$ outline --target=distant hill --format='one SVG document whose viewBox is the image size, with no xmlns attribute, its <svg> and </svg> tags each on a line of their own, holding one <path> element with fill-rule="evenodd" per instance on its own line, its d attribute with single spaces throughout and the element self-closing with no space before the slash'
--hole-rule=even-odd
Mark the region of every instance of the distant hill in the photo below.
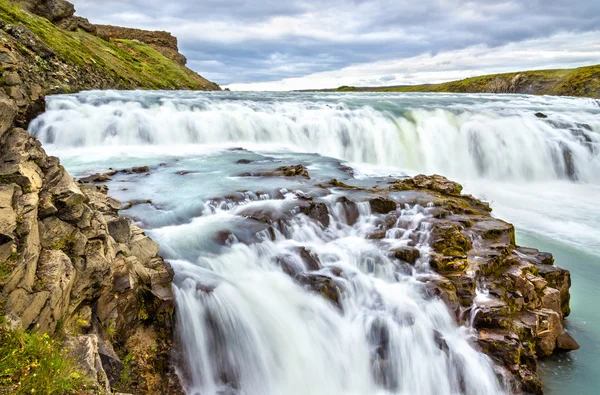
<svg viewBox="0 0 600 395">
<path fill-rule="evenodd" d="M 358 87 L 344 86 L 330 91 L 362 91 L 385 92 L 442 92 L 465 93 L 511 93 L 541 95 L 574 96 L 600 98 L 600 65 L 596 65 L 570 69 L 539 70 L 487 75 L 443 83 L 403 86 L 375 87 Z"/>
</svg>

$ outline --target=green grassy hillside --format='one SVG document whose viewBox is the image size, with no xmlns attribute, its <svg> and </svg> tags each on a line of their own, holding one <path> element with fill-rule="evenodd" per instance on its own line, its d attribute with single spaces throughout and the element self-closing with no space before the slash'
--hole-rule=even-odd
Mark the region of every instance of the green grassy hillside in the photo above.
<svg viewBox="0 0 600 395">
<path fill-rule="evenodd" d="M 86 32 L 82 30 L 72 32 L 59 28 L 46 19 L 36 15 L 26 12 L 17 5 L 6 0 L 0 0 L 0 18 L 4 26 L 8 24 L 26 27 L 42 42 L 52 49 L 59 61 L 78 67 L 87 73 L 91 73 L 106 77 L 116 81 L 125 88 L 162 89 L 186 89 L 209 90 L 219 89 L 218 85 L 209 81 L 187 68 L 172 61 L 150 47 L 138 41 L 116 40 L 109 42 Z"/>
<path fill-rule="evenodd" d="M 572 69 L 541 70 L 488 75 L 437 84 L 431 84 L 374 88 L 357 88 L 363 91 L 404 92 L 444 92 L 467 93 L 518 93 L 540 95 L 575 96 L 600 98 L 600 65 L 596 65 Z M 340 90 L 348 91 L 348 87 L 344 87 Z"/>
</svg>

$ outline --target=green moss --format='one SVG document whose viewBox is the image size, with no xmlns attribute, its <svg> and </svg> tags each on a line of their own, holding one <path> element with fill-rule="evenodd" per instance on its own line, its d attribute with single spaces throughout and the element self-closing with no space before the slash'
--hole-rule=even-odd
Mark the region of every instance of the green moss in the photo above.
<svg viewBox="0 0 600 395">
<path fill-rule="evenodd" d="M 117 391 L 124 391 L 128 390 L 129 383 L 131 379 L 133 355 L 131 352 L 121 358 L 123 364 L 123 368 L 120 374 L 119 380 L 113 385 L 113 389 Z"/>
<path fill-rule="evenodd" d="M 436 239 L 433 243 L 433 249 L 437 252 L 447 256 L 464 256 L 472 247 L 472 242 L 456 227 L 451 227 L 445 228 L 439 227 L 435 229 L 435 235 Z"/>
<path fill-rule="evenodd" d="M 75 232 L 67 235 L 54 241 L 51 246 L 51 249 L 63 251 L 71 260 L 75 257 L 75 250 L 76 236 Z"/>
<path fill-rule="evenodd" d="M 517 93 L 528 93 L 540 95 L 559 95 L 589 97 L 600 98 L 600 64 L 573 69 L 538 70 L 479 76 L 456 81 L 434 84 L 381 88 L 375 88 L 374 91 L 393 92 L 442 92 L 465 93 L 475 93 L 496 92 L 495 87 L 499 85 L 509 86 L 518 75 Z"/>
<path fill-rule="evenodd" d="M 81 30 L 73 32 L 60 29 L 46 19 L 23 11 L 19 6 L 7 0 L 0 0 L 0 19 L 9 24 L 21 24 L 32 31 L 39 39 L 53 50 L 59 60 L 114 80 L 118 84 L 128 88 L 155 89 L 219 89 L 216 85 L 183 66 L 171 60 L 145 44 L 126 40 L 117 40 L 109 42 Z M 36 62 L 41 70 L 50 71 L 52 67 L 49 62 L 37 56 Z M 62 88 L 64 93 L 71 91 L 70 87 Z M 23 48 L 24 53 L 29 49 Z"/>
<path fill-rule="evenodd" d="M 76 367 L 74 361 L 62 351 L 60 342 L 47 335 L 34 334 L 0 327 L 0 393 L 23 394 L 37 393 L 42 394 L 75 394 L 84 391 L 89 380 Z"/>
</svg>

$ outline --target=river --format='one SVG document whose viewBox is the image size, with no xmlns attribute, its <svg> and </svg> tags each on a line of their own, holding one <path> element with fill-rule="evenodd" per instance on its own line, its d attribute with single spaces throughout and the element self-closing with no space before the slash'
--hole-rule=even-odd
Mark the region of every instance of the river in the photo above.
<svg viewBox="0 0 600 395">
<path fill-rule="evenodd" d="M 572 312 L 566 327 L 582 346 L 579 351 L 550 358 L 541 364 L 546 394 L 595 394 L 600 385 L 600 377 L 596 372 L 600 339 L 600 316 L 595 302 L 600 300 L 600 114 L 600 102 L 594 99 L 497 95 L 356 93 L 176 92 L 133 92 L 101 91 L 48 97 L 47 111 L 30 125 L 30 132 L 38 137 L 50 154 L 58 156 L 71 175 L 79 176 L 103 170 L 150 166 L 150 175 L 116 175 L 109 183 L 112 194 L 123 201 L 151 200 L 151 204 L 137 204 L 122 213 L 133 217 L 161 246 L 161 253 L 172 262 L 175 272 L 180 335 L 184 348 L 186 389 L 193 394 L 227 393 L 237 386 L 246 394 L 501 394 L 510 392 L 496 377 L 494 364 L 470 345 L 470 329 L 456 326 L 440 301 L 423 298 L 415 274 L 390 276 L 389 262 L 365 237 L 374 225 L 368 208 L 361 208 L 358 224 L 349 225 L 327 196 L 323 197 L 334 213 L 328 232 L 297 218 L 272 241 L 238 218 L 243 209 L 280 210 L 300 186 L 297 181 L 258 177 L 242 177 L 242 173 L 272 164 L 305 165 L 313 178 L 347 178 L 351 168 L 353 182 L 366 183 L 381 177 L 437 173 L 464 184 L 466 191 L 491 203 L 495 215 L 516 225 L 517 243 L 553 253 L 558 264 L 572 273 Z M 341 312 L 317 296 L 302 289 L 269 262 L 285 257 L 299 265 L 299 246 L 308 246 L 327 269 L 342 268 L 353 275 L 347 284 Z M 424 241 L 428 230 L 419 222 L 428 215 L 426 208 L 413 207 L 403 213 L 403 232 L 418 232 Z M 384 327 L 389 364 L 372 370 L 372 336 Z M 440 332 L 447 341 L 450 353 L 439 353 L 432 334 Z M 214 235 L 233 229 L 224 246 L 214 241 Z M 368 263 L 377 260 L 377 271 Z M 426 250 L 426 241 L 417 246 Z"/>
</svg>

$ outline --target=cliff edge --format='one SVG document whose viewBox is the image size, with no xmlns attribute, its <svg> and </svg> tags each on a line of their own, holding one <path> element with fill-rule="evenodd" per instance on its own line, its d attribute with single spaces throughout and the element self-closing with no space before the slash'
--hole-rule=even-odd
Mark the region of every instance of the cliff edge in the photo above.
<svg viewBox="0 0 600 395">
<path fill-rule="evenodd" d="M 107 188 L 76 183 L 55 158 L 46 153 L 38 140 L 25 130 L 31 120 L 45 109 L 45 95 L 95 89 L 174 89 L 219 90 L 219 86 L 183 66 L 181 59 L 174 61 L 152 46 L 164 47 L 178 55 L 176 39 L 166 33 L 159 34 L 170 39 L 146 44 L 138 39 L 111 38 L 82 17 L 74 16 L 74 6 L 63 0 L 30 0 L 15 2 L 0 0 L 0 394 L 43 392 L 62 393 L 101 393 L 124 392 L 157 394 L 182 392 L 171 363 L 174 304 L 171 286 L 174 271 L 158 254 L 158 246 L 128 219 L 119 216 L 120 203 L 108 195 Z M 146 41 L 156 34 L 148 31 Z"/>
</svg>

